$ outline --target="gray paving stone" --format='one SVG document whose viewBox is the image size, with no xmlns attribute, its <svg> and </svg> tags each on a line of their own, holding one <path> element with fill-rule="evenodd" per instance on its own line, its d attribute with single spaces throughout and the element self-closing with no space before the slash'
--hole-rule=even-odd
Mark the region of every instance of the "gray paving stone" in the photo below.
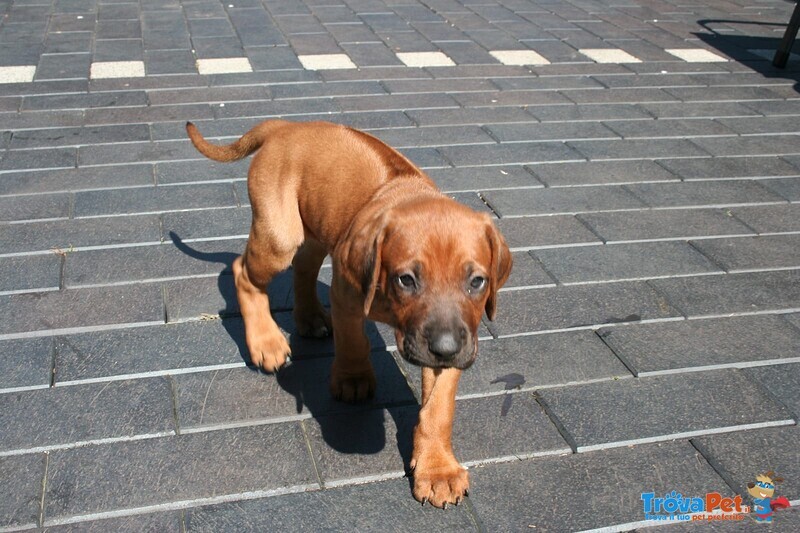
<svg viewBox="0 0 800 533">
<path fill-rule="evenodd" d="M 4 174 L 0 187 L 0 194 L 17 194 L 73 191 L 87 189 L 149 185 L 153 184 L 152 166 L 145 164 L 137 165 L 117 165 L 112 173 L 106 168 L 75 168 L 34 172 L 24 170 Z"/>
<path fill-rule="evenodd" d="M 640 107 L 652 115 L 660 119 L 673 118 L 708 118 L 753 116 L 759 114 L 749 107 L 737 102 L 708 102 L 696 103 L 690 102 L 674 103 L 646 102 L 640 104 Z"/>
<path fill-rule="evenodd" d="M 768 136 L 748 136 L 717 138 L 698 138 L 693 141 L 702 149 L 715 156 L 773 155 L 796 154 L 800 153 L 796 135 L 770 135 Z"/>
<path fill-rule="evenodd" d="M 750 368 L 744 371 L 750 376 L 758 382 L 791 410 L 796 420 L 800 414 L 800 363 L 793 363 L 789 364 L 780 364 Z M 798 353 L 795 349 L 794 353 Z"/>
<path fill-rule="evenodd" d="M 542 185 L 522 166 L 509 166 L 507 167 L 475 167 L 431 169 L 427 174 L 432 178 L 442 191 L 446 192 L 457 191 L 473 191 L 486 188 L 537 187 Z"/>
<path fill-rule="evenodd" d="M 462 106 L 469 108 L 514 106 L 515 107 L 522 106 L 545 105 L 568 104 L 573 102 L 558 92 L 544 91 L 502 91 L 500 92 L 485 92 L 465 93 L 455 94 L 454 97 Z"/>
<path fill-rule="evenodd" d="M 695 278 L 680 278 L 665 280 L 656 280 L 649 282 L 668 297 L 670 302 L 690 317 L 786 310 L 800 308 L 800 275 L 795 271 L 781 271 L 777 272 L 747 273 Z"/>
<path fill-rule="evenodd" d="M 797 426 L 782 428 L 769 428 L 691 439 L 695 445 L 736 488 L 740 494 L 746 494 L 746 483 L 755 482 L 757 476 L 772 470 L 780 477 L 784 478 L 783 482 L 777 486 L 775 496 L 787 496 L 791 499 L 800 487 L 800 462 L 797 454 L 790 451 L 796 450 L 798 435 Z M 779 525 L 781 517 L 779 511 L 775 520 Z"/>
<path fill-rule="evenodd" d="M 786 178 L 788 179 L 770 180 L 764 180 L 757 182 L 790 201 L 795 202 L 800 201 L 800 178 Z"/>
<path fill-rule="evenodd" d="M 136 508 L 181 501 L 315 483 L 316 478 L 304 444 L 300 425 L 288 423 L 119 443 L 51 452 L 48 473 L 45 520 L 124 508 Z M 269 450 L 280 450 L 281 461 L 275 461 Z"/>
<path fill-rule="evenodd" d="M 619 76 L 621 75 L 596 75 L 592 79 L 609 88 L 660 88 L 675 87 L 698 86 L 704 83 L 696 77 L 683 73 L 670 71 L 657 76 L 635 75 Z"/>
<path fill-rule="evenodd" d="M 755 101 L 749 101 L 744 104 L 750 109 L 756 112 L 767 116 L 786 115 L 796 114 L 798 107 L 800 107 L 800 103 L 793 101 L 767 100 Z"/>
<path fill-rule="evenodd" d="M 380 95 L 386 95 L 387 91 L 382 85 L 374 81 L 356 81 L 348 82 L 344 81 L 335 83 L 315 84 L 311 85 L 307 83 L 295 84 L 288 84 L 276 85 L 270 88 L 271 92 L 276 100 L 283 99 L 290 99 L 331 96 Z"/>
<path fill-rule="evenodd" d="M 559 531 L 563 530 L 578 531 L 643 520 L 641 494 L 645 492 L 668 493 L 678 485 L 684 494 L 704 494 L 714 491 L 726 493 L 730 490 L 697 451 L 684 441 L 597 452 L 492 465 L 471 469 L 470 501 L 476 508 L 482 522 L 502 531 L 520 531 L 530 529 Z M 609 493 L 607 483 L 608 479 L 624 479 L 625 483 Z M 540 490 L 531 490 L 531 480 L 536 480 Z"/>
<path fill-rule="evenodd" d="M 562 284 L 577 284 L 590 282 L 667 277 L 708 273 L 722 273 L 721 269 L 688 244 L 679 242 L 616 244 L 600 246 L 578 247 L 537 250 L 531 253 L 539 259 L 547 270 Z"/>
<path fill-rule="evenodd" d="M 567 332 L 487 340 L 479 342 L 479 354 L 475 362 L 461 377 L 458 391 L 459 397 L 518 389 L 527 390 L 615 377 L 629 377 L 629 372 L 608 347 L 591 331 Z M 416 388 L 420 388 L 420 372 L 414 367 L 403 360 L 407 374 Z"/>
<path fill-rule="evenodd" d="M 800 205 L 792 204 L 786 205 L 761 206 L 747 207 L 739 207 L 731 210 L 735 217 L 754 229 L 760 233 L 767 233 L 791 231 L 800 231 Z"/>
<path fill-rule="evenodd" d="M 493 136 L 502 143 L 511 142 L 540 141 L 565 141 L 591 139 L 619 139 L 618 135 L 601 124 L 597 123 L 582 124 L 556 123 L 547 124 L 537 123 L 529 123 L 525 124 L 511 124 L 493 125 L 486 126 Z"/>
<path fill-rule="evenodd" d="M 239 314 L 239 308 L 232 276 L 228 275 L 221 276 L 169 281 L 163 284 L 165 293 L 167 322 L 179 322 L 187 320 L 196 320 L 205 315 L 235 316 Z M 273 287 L 277 282 L 273 281 L 270 287 L 270 304 L 272 309 L 286 309 L 286 302 L 290 285 L 286 283 L 282 289 L 281 294 L 277 294 Z"/>
<path fill-rule="evenodd" d="M 0 327 L 0 335 L 74 328 L 97 327 L 105 325 L 157 322 L 163 321 L 163 305 L 160 288 L 151 284 L 125 287 L 83 289 L 0 296 L 0 313 L 4 318 Z"/>
<path fill-rule="evenodd" d="M 537 142 L 535 143 L 518 143 L 498 145 L 488 145 L 477 150 L 474 146 L 450 146 L 439 149 L 441 153 L 456 166 L 506 165 L 511 164 L 528 164 L 546 161 L 573 161 L 585 159 L 580 154 L 563 143 L 555 142 Z"/>
<path fill-rule="evenodd" d="M 174 376 L 178 406 L 178 417 L 181 430 L 211 429 L 232 425 L 246 425 L 300 415 L 319 417 L 337 411 L 350 410 L 350 406 L 331 399 L 329 388 L 331 357 L 310 360 L 295 360 L 276 374 L 266 374 L 249 367 L 218 370 Z M 371 357 L 378 382 L 376 396 L 364 405 L 380 406 L 393 404 L 414 403 L 415 399 L 406 381 L 389 352 L 374 352 Z"/>
<path fill-rule="evenodd" d="M 32 339 L 8 340 L 0 342 L 0 389 L 6 389 L 20 387 L 43 386 L 49 385 L 53 356 L 53 343 L 51 338 L 34 338 Z"/>
<path fill-rule="evenodd" d="M 719 365 L 744 366 L 795 357 L 800 351 L 800 333 L 779 316 L 749 316 L 719 319 L 693 320 L 670 323 L 650 324 L 601 329 L 599 333 L 603 339 L 627 364 L 638 376 Z"/>
<path fill-rule="evenodd" d="M 453 431 L 453 445 L 457 458 L 463 462 L 479 462 L 498 457 L 523 457 L 529 455 L 570 451 L 568 446 L 529 392 L 520 394 L 494 396 L 486 398 L 463 399 L 457 401 Z"/>
<path fill-rule="evenodd" d="M 140 242 L 158 242 L 160 234 L 158 217 L 151 215 L 136 215 L 138 216 L 104 218 L 77 220 L 73 219 L 45 222 L 33 222 L 0 226 L 0 248 L 6 253 L 55 250 L 67 251 L 74 247 L 121 244 Z"/>
<path fill-rule="evenodd" d="M 231 529 L 241 531 L 276 531 L 299 532 L 317 529 L 323 524 L 332 531 L 357 530 L 367 532 L 385 531 L 386 524 L 390 524 L 394 531 L 408 533 L 429 530 L 454 531 L 479 531 L 466 506 L 450 509 L 445 513 L 433 507 L 420 508 L 419 504 L 412 496 L 407 479 L 394 479 L 363 485 L 356 485 L 320 491 L 292 494 L 198 508 L 187 511 L 185 522 L 187 531 L 211 532 Z M 351 505 L 357 501 L 358 506 Z"/>
<path fill-rule="evenodd" d="M 633 209 L 645 207 L 640 201 L 626 190 L 620 187 L 601 187 L 595 188 L 581 187 L 578 188 L 528 189 L 503 191 L 505 190 L 489 191 L 482 194 L 484 198 L 501 217 L 514 216 L 561 214 L 579 213 L 608 210 Z"/>
<path fill-rule="evenodd" d="M 225 107 L 212 107 L 214 116 L 219 119 L 242 117 L 277 118 L 298 115 L 322 114 L 326 116 L 339 110 L 338 102 L 330 99 L 309 99 L 307 100 L 257 101 L 243 102 L 232 102 L 226 103 Z M 391 107 L 384 107 L 379 105 L 378 109 L 394 109 Z M 354 98 L 380 98 L 363 96 Z"/>
<path fill-rule="evenodd" d="M 497 221 L 497 226 L 503 234 L 509 246 L 513 248 L 526 248 L 550 246 L 556 246 L 590 244 L 600 244 L 600 240 L 573 216 L 569 215 L 558 216 L 517 218 L 504 218 Z"/>
<path fill-rule="evenodd" d="M 32 449 L 42 446 L 60 446 L 97 439 L 132 436 L 174 431 L 170 383 L 164 378 L 144 379 L 66 387 L 59 387 L 0 395 L 0 402 L 4 415 L 4 431 L 0 441 L 0 447 L 3 451 Z M 30 419 L 37 419 L 37 424 L 31 426 Z"/>
<path fill-rule="evenodd" d="M 412 449 L 413 429 L 417 421 L 417 406 L 382 409 L 361 409 L 352 406 L 347 412 L 316 417 L 303 422 L 318 473 L 325 483 L 348 479 L 390 474 L 402 474 L 408 466 Z"/>
<path fill-rule="evenodd" d="M 42 482 L 45 470 L 46 457 L 41 454 L 25 455 L 0 458 L 0 477 L 6 481 L 0 486 L 0 526 L 7 528 L 27 528 L 36 527 L 39 523 Z"/>
<path fill-rule="evenodd" d="M 210 180 L 230 180 L 243 179 L 247 177 L 247 171 L 250 161 L 246 160 L 229 164 L 220 164 L 206 160 L 200 161 L 181 161 L 156 163 L 155 168 L 156 181 L 160 184 L 169 184 Z M 181 123 L 180 128 L 185 137 L 185 125 Z M 247 130 L 241 130 L 242 134 Z"/>
<path fill-rule="evenodd" d="M 192 209 L 237 206 L 231 185 L 226 183 L 179 186 L 91 191 L 75 193 L 74 217 L 83 217 L 132 213 L 152 213 Z"/>
<path fill-rule="evenodd" d="M 774 116 L 776 117 L 752 117 L 730 118 L 722 118 L 718 121 L 739 134 L 764 134 L 787 133 L 796 133 L 796 123 L 792 117 Z"/>
<path fill-rule="evenodd" d="M 457 103 L 449 94 L 415 94 L 409 95 L 365 96 L 335 97 L 334 101 L 342 111 L 368 111 L 391 110 L 422 109 L 442 109 L 459 107 Z"/>
<path fill-rule="evenodd" d="M 298 69 L 302 67 L 295 53 L 289 47 L 259 46 L 247 46 L 245 51 L 253 69 L 256 71 L 265 71 L 291 69 Z"/>
<path fill-rule="evenodd" d="M 532 118 L 525 109 L 512 107 L 502 107 L 497 109 L 477 108 L 468 109 L 464 108 L 441 110 L 410 110 L 406 113 L 417 124 L 422 126 L 471 124 L 494 124 L 508 122 L 529 122 Z"/>
<path fill-rule="evenodd" d="M 3 128 L 7 131 L 34 128 L 40 127 L 69 126 L 79 126 L 83 124 L 83 112 L 78 110 L 57 110 L 55 111 L 30 111 L 18 113 L 3 113 Z M 15 83 L 4 87 L 15 87 L 19 84 Z M 46 85 L 49 82 L 38 82 Z"/>
<path fill-rule="evenodd" d="M 735 136 L 734 132 L 718 122 L 706 119 L 684 120 L 668 120 L 664 119 L 649 121 L 608 121 L 603 123 L 616 133 L 627 139 L 648 138 L 691 138 L 711 136 Z"/>
<path fill-rule="evenodd" d="M 361 67 L 383 66 L 392 65 L 400 66 L 402 63 L 392 51 L 383 42 L 345 43 L 340 42 L 340 46 L 355 64 Z"/>
<path fill-rule="evenodd" d="M 82 146 L 78 148 L 78 157 L 80 164 L 86 166 L 128 163 L 167 161 L 179 159 L 188 159 L 197 157 L 197 153 L 194 147 L 184 141 L 160 141 L 154 142 L 131 143 L 122 145 L 109 144 Z"/>
<path fill-rule="evenodd" d="M 72 146 L 101 143 L 147 141 L 149 137 L 149 128 L 145 125 L 112 126 L 105 126 L 89 128 L 77 128 L 30 130 L 14 133 L 10 147 L 14 149 L 35 148 L 48 148 L 56 146 Z"/>
<path fill-rule="evenodd" d="M 59 54 L 51 55 L 47 54 L 41 56 L 36 71 L 35 80 L 61 79 L 78 78 L 88 78 L 90 64 L 92 58 L 90 54 L 82 53 L 76 53 L 72 54 Z"/>
<path fill-rule="evenodd" d="M 55 341 L 56 359 L 56 385 L 69 382 L 149 373 L 174 371 L 219 365 L 241 364 L 247 357 L 244 344 L 243 325 L 239 318 L 221 320 L 209 320 L 86 333 L 57 337 Z"/>
<path fill-rule="evenodd" d="M 688 433 L 703 435 L 715 430 L 751 424 L 776 423 L 791 420 L 791 415 L 786 408 L 778 404 L 738 369 L 686 373 L 679 376 L 657 376 L 615 381 L 610 381 L 542 390 L 538 393 L 550 411 L 564 426 L 580 452 L 607 446 L 619 446 L 657 440 L 669 440 Z"/>
<path fill-rule="evenodd" d="M 586 57 L 579 53 L 576 49 L 565 42 L 556 40 L 542 40 L 534 39 L 527 41 L 522 41 L 548 60 L 553 63 L 573 63 L 585 61 L 588 62 Z"/>
<path fill-rule="evenodd" d="M 149 123 L 171 121 L 196 121 L 213 118 L 215 111 L 207 104 L 196 104 L 192 105 L 181 105 L 111 108 L 87 109 L 85 113 L 86 125 L 119 124 L 128 124 Z"/>
<path fill-rule="evenodd" d="M 123 39 L 99 39 L 95 41 L 95 52 L 93 57 L 93 61 L 141 61 L 144 55 L 142 38 L 138 37 Z"/>
<path fill-rule="evenodd" d="M 617 89 L 585 89 L 565 90 L 561 92 L 571 101 L 578 104 L 608 104 L 612 103 L 637 104 L 641 104 L 655 102 L 672 102 L 677 99 L 662 89 L 652 88 L 619 88 Z"/>
<path fill-rule="evenodd" d="M 36 290 L 55 290 L 59 289 L 61 266 L 61 258 L 54 254 L 44 255 L 17 257 L 0 257 L 0 293 L 26 292 Z"/>
<path fill-rule="evenodd" d="M 478 44 L 473 42 L 455 42 L 441 41 L 436 43 L 440 50 L 453 60 L 457 65 L 492 65 L 498 63 L 497 59 L 492 56 L 482 47 Z"/>
<path fill-rule="evenodd" d="M 512 252 L 513 260 L 513 269 L 504 287 L 505 288 L 535 287 L 548 286 L 555 286 L 555 279 L 541 266 L 540 262 L 527 253 L 523 252 Z"/>
<path fill-rule="evenodd" d="M 183 516 L 181 511 L 173 511 L 120 517 L 58 526 L 48 526 L 47 531 L 55 533 L 99 533 L 105 531 L 115 531 L 123 533 L 134 533 L 144 531 L 157 531 L 167 533 L 178 533 L 182 531 Z"/>
<path fill-rule="evenodd" d="M 424 170 L 434 168 L 446 168 L 451 166 L 449 162 L 444 158 L 437 148 L 429 147 L 421 148 L 404 148 L 400 150 L 402 154 L 419 167 Z"/>
<path fill-rule="evenodd" d="M 747 178 L 788 176 L 796 176 L 800 171 L 777 157 L 767 156 L 769 157 L 717 157 L 709 159 L 661 159 L 658 163 L 685 180 L 702 179 Z"/>
<path fill-rule="evenodd" d="M 594 88 L 601 89 L 603 86 L 592 78 L 586 77 L 564 76 L 541 76 L 537 77 L 523 76 L 516 76 L 512 77 L 506 77 L 492 78 L 491 83 L 503 90 L 507 91 L 524 90 L 552 90 L 586 88 Z"/>
<path fill-rule="evenodd" d="M 52 33 L 49 34 L 43 50 L 44 53 L 54 54 L 67 53 L 78 53 L 82 52 L 89 53 L 92 49 L 92 33 L 88 32 L 80 32 Z"/>
<path fill-rule="evenodd" d="M 577 328 L 613 323 L 637 321 L 681 316 L 664 297 L 654 291 L 642 281 L 537 289 L 503 292 L 499 302 L 497 320 L 487 325 L 494 335 L 502 336 L 543 331 Z"/>
<path fill-rule="evenodd" d="M 710 207 L 743 204 L 773 202 L 784 201 L 781 197 L 769 191 L 750 180 L 731 180 L 726 181 L 638 184 L 627 185 L 626 188 L 649 205 L 655 207 Z"/>
<path fill-rule="evenodd" d="M 637 160 L 633 161 L 599 161 L 572 163 L 559 163 L 530 166 L 531 170 L 538 179 L 550 187 L 601 184 L 660 181 L 677 180 L 677 177 L 654 162 L 649 160 Z"/>
<path fill-rule="evenodd" d="M 267 87 L 259 86 L 244 86 L 242 87 L 209 87 L 185 88 L 169 90 L 148 91 L 148 100 L 153 105 L 160 105 L 203 102 L 213 103 L 222 102 L 257 100 L 266 100 L 270 98 L 271 92 Z"/>
<path fill-rule="evenodd" d="M 90 93 L 33 95 L 25 98 L 23 102 L 23 110 L 81 109 L 112 108 L 119 106 L 129 107 L 147 105 L 146 94 L 142 91 L 130 91 L 118 91 L 107 93 L 94 92 Z"/>
<path fill-rule="evenodd" d="M 171 232 L 183 240 L 214 237 L 245 237 L 249 234 L 250 224 L 252 216 L 250 208 L 222 208 L 188 212 L 166 213 L 162 215 L 163 239 L 168 240 Z M 239 252 L 242 248 L 237 246 L 234 251 Z"/>
<path fill-rule="evenodd" d="M 191 244 L 191 251 L 170 243 L 154 246 L 128 247 L 116 249 L 95 250 L 75 252 L 66 259 L 64 270 L 64 286 L 74 287 L 179 278 L 207 276 L 230 271 L 233 260 L 240 254 L 246 243 L 245 239 L 229 240 L 196 242 Z"/>
<path fill-rule="evenodd" d="M 0 173 L 9 171 L 30 170 L 43 170 L 52 169 L 71 168 L 76 167 L 77 157 L 75 148 L 55 148 L 44 151 L 40 150 L 22 150 L 8 151 L 4 152 L 0 161 Z"/>
<path fill-rule="evenodd" d="M 713 209 L 683 209 L 679 210 L 653 211 L 634 211 L 622 213 L 586 213 L 577 216 L 608 242 L 672 239 L 686 239 L 718 235 L 752 235 L 752 230 L 730 215 L 729 210 Z"/>
<path fill-rule="evenodd" d="M 623 140 L 603 140 L 571 141 L 567 144 L 590 160 L 631 159 L 654 159 L 664 157 L 699 157 L 709 155 L 703 150 L 692 143 L 696 142 L 683 139 L 627 139 Z"/>
<path fill-rule="evenodd" d="M 411 79 L 391 80 L 387 81 L 383 84 L 390 93 L 395 94 L 432 93 L 450 93 L 477 92 L 497 89 L 489 80 L 479 79 L 457 79 L 441 78 L 428 80 Z"/>
<path fill-rule="evenodd" d="M 696 241 L 691 244 L 729 272 L 736 272 L 788 268 L 794 268 L 800 265 L 800 235 L 779 235 L 775 236 L 759 236 L 747 238 L 727 239 L 712 239 Z"/>
<path fill-rule="evenodd" d="M 529 106 L 526 110 L 535 117 L 542 122 L 579 121 L 583 122 L 601 120 L 627 120 L 650 119 L 652 116 L 646 112 L 639 106 L 635 104 L 616 103 L 614 104 L 598 104 Z"/>
<path fill-rule="evenodd" d="M 690 102 L 710 102 L 733 101 L 762 100 L 772 100 L 781 99 L 781 95 L 768 88 L 764 87 L 699 87 L 671 88 L 665 89 L 671 94 L 683 101 Z"/>
<path fill-rule="evenodd" d="M 478 126 L 459 126 L 455 127 L 449 126 L 437 127 L 413 128 L 401 128 L 376 131 L 375 135 L 387 144 L 397 149 L 436 146 L 458 145 L 497 144 L 493 138 Z"/>
</svg>

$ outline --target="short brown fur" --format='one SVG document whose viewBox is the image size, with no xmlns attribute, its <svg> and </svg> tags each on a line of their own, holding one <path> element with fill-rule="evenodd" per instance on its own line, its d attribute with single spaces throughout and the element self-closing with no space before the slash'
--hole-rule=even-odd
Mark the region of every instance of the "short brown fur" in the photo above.
<svg viewBox="0 0 800 533">
<path fill-rule="evenodd" d="M 453 456 L 451 437 L 457 386 L 461 371 L 471 365 L 477 354 L 477 329 L 484 310 L 490 319 L 495 318 L 497 293 L 508 278 L 512 264 L 508 246 L 488 215 L 476 213 L 440 193 L 432 181 L 405 157 L 367 133 L 325 122 L 295 123 L 277 120 L 261 123 L 232 144 L 220 147 L 207 142 L 190 122 L 186 131 L 198 151 L 216 161 L 234 161 L 256 152 L 248 174 L 248 191 L 254 216 L 245 253 L 234 262 L 233 271 L 251 362 L 268 371 L 277 371 L 288 360 L 289 344 L 270 314 L 266 286 L 275 275 L 292 265 L 294 269 L 295 306 L 294 317 L 299 335 L 321 337 L 333 332 L 335 350 L 330 387 L 334 397 L 351 403 L 371 398 L 376 386 L 364 324 L 367 317 L 394 326 L 400 355 L 422 367 L 422 404 L 412 454 L 415 499 L 441 507 L 460 501 L 468 491 L 468 475 Z M 328 253 L 332 256 L 331 315 L 320 305 L 315 285 L 322 261 Z"/>
</svg>

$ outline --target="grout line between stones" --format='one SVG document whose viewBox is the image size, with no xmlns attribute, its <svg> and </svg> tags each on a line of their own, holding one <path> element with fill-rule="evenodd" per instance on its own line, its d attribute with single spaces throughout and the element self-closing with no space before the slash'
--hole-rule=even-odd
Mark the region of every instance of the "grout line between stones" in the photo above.
<svg viewBox="0 0 800 533">
<path fill-rule="evenodd" d="M 535 400 L 556 428 L 560 435 L 569 446 L 573 454 L 578 452 L 578 445 L 575 439 L 566 428 L 561 420 L 552 410 L 541 395 L 538 392 L 534 391 L 533 396 Z"/>
<path fill-rule="evenodd" d="M 738 485 L 733 478 L 728 472 L 701 443 L 694 438 L 690 438 L 689 442 L 700 455 L 731 490 L 737 494 L 740 492 L 737 488 Z"/>
<path fill-rule="evenodd" d="M 49 452 L 44 452 L 44 469 L 41 487 L 42 489 L 39 505 L 38 526 L 43 527 L 44 523 L 44 519 L 46 504 L 46 500 L 47 482 L 49 467 L 50 456 Z"/>
<path fill-rule="evenodd" d="M 303 436 L 305 446 L 317 479 L 319 487 L 324 490 L 326 487 L 325 483 L 322 478 L 317 462 L 314 456 L 313 450 L 306 426 L 304 420 L 298 420 Z"/>
</svg>

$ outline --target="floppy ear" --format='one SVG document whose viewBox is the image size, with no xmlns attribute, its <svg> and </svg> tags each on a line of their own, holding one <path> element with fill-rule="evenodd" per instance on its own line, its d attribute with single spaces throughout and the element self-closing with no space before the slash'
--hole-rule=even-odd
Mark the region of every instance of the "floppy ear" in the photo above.
<svg viewBox="0 0 800 533">
<path fill-rule="evenodd" d="M 492 254 L 489 290 L 489 295 L 485 305 L 485 310 L 488 318 L 493 321 L 496 315 L 497 299 L 497 292 L 506 282 L 510 274 L 512 267 L 512 257 L 508 246 L 504 238 L 489 217 L 487 217 L 487 223 L 486 232 Z"/>
<path fill-rule="evenodd" d="M 342 275 L 355 287 L 359 289 L 364 296 L 363 308 L 365 316 L 369 314 L 379 282 L 381 267 L 381 255 L 386 229 L 386 216 L 379 216 L 364 224 L 359 228 L 351 230 L 339 255 L 339 263 Z"/>
</svg>

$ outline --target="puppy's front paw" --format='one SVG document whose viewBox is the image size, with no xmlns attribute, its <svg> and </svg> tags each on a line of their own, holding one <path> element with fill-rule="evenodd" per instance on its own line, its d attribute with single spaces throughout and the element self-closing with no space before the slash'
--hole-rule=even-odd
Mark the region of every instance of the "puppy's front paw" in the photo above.
<svg viewBox="0 0 800 533">
<path fill-rule="evenodd" d="M 334 361 L 330 384 L 330 390 L 333 397 L 337 400 L 349 403 L 356 403 L 365 401 L 374 396 L 376 385 L 376 380 L 374 372 L 370 364 L 365 369 L 356 371 L 339 369 Z"/>
<path fill-rule="evenodd" d="M 247 344 L 250 354 L 251 362 L 256 366 L 268 372 L 274 372 L 280 369 L 286 362 L 291 353 L 289 345 L 283 334 L 278 329 L 277 333 L 267 334 L 266 333 L 247 337 Z"/>
<path fill-rule="evenodd" d="M 424 454 L 412 460 L 411 464 L 413 479 L 413 496 L 424 505 L 427 502 L 436 507 L 445 508 L 449 504 L 459 504 L 468 493 L 469 485 L 469 474 L 452 456 L 448 457 L 444 454 Z"/>
</svg>

